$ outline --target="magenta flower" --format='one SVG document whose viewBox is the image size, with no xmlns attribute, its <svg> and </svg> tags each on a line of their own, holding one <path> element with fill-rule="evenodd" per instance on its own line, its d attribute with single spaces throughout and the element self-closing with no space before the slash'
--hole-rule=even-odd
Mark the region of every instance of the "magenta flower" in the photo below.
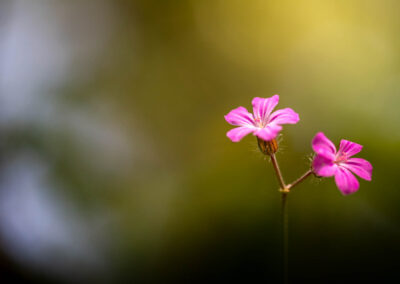
<svg viewBox="0 0 400 284">
<path fill-rule="evenodd" d="M 227 137 L 233 142 L 238 142 L 245 136 L 251 133 L 264 141 L 269 141 L 275 138 L 281 130 L 282 128 L 281 124 L 296 124 L 299 120 L 299 115 L 290 108 L 281 109 L 271 113 L 278 103 L 279 99 L 279 95 L 275 95 L 270 98 L 262 98 L 256 97 L 252 100 L 253 110 L 253 114 L 249 113 L 245 107 L 239 107 L 229 112 L 225 117 L 226 121 L 232 125 L 239 126 L 227 132 Z"/>
<path fill-rule="evenodd" d="M 362 145 L 346 140 L 341 140 L 339 150 L 338 152 L 335 146 L 322 132 L 318 132 L 312 141 L 312 145 L 313 149 L 316 153 L 312 166 L 315 174 L 319 176 L 326 177 L 335 176 L 335 181 L 340 191 L 345 195 L 353 193 L 359 189 L 359 183 L 353 173 L 366 180 L 370 181 L 372 174 L 372 165 L 364 159 L 358 158 L 350 158 L 354 155 L 358 153 L 362 150 Z"/>
</svg>

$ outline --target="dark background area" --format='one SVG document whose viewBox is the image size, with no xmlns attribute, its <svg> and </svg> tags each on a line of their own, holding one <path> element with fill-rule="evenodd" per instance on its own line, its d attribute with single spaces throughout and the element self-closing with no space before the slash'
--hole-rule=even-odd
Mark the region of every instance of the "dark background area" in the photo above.
<svg viewBox="0 0 400 284">
<path fill-rule="evenodd" d="M 400 2 L 394 1 L 152 1 L 43 1 L 0 1 L 0 274 L 2 279 L 38 283 L 217 283 L 227 281 L 249 283 L 280 283 L 282 279 L 280 196 L 272 167 L 258 150 L 255 138 L 250 135 L 238 143 L 232 143 L 225 135 L 230 128 L 223 116 L 240 105 L 251 110 L 251 98 L 280 95 L 279 108 L 291 107 L 300 114 L 300 123 L 284 127 L 277 156 L 286 181 L 292 181 L 308 169 L 312 137 L 321 130 L 336 144 L 343 138 L 362 144 L 365 148 L 357 156 L 369 160 L 374 167 L 372 182 L 360 181 L 360 191 L 350 196 L 342 196 L 332 179 L 311 178 L 293 190 L 289 197 L 289 250 L 290 280 L 294 283 L 356 283 L 371 279 L 385 284 L 398 279 L 400 243 L 399 174 L 400 118 L 398 110 L 400 99 Z"/>
</svg>

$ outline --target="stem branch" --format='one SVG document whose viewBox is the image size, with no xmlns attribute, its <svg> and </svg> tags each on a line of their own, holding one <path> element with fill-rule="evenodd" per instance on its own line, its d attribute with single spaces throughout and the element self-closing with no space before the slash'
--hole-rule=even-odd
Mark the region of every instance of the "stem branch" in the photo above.
<svg viewBox="0 0 400 284">
<path fill-rule="evenodd" d="M 303 181 L 314 172 L 310 169 L 299 178 L 292 183 L 287 186 L 288 191 L 289 190 Z"/>
</svg>

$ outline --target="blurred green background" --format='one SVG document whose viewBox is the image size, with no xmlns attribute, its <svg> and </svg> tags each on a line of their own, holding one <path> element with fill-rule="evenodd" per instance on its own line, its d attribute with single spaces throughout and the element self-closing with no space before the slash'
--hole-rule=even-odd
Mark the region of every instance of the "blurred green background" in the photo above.
<svg viewBox="0 0 400 284">
<path fill-rule="evenodd" d="M 386 283 L 398 277 L 400 245 L 399 173 L 400 117 L 400 1 L 355 1 L 221 1 L 126 1 L 120 0 L 50 1 L 0 1 L 0 272 L 3 277 L 29 282 L 164 283 L 215 283 L 238 280 L 244 283 L 280 283 L 282 278 L 280 199 L 277 182 L 271 166 L 257 149 L 256 139 L 250 135 L 238 143 L 233 143 L 225 136 L 230 127 L 222 117 L 240 104 L 251 110 L 251 98 L 280 95 L 279 108 L 291 107 L 300 114 L 300 123 L 284 127 L 277 158 L 288 183 L 308 169 L 312 137 L 321 130 L 335 143 L 347 138 L 365 146 L 358 156 L 369 160 L 374 167 L 372 183 L 360 180 L 360 190 L 352 196 L 342 196 L 332 179 L 309 179 L 289 195 L 290 280 L 294 283 L 346 283 L 368 279 Z"/>
</svg>

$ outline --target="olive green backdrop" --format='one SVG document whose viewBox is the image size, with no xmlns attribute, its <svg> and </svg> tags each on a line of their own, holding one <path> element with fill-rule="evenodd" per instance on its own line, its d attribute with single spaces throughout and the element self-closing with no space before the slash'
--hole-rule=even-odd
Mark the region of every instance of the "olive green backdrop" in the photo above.
<svg viewBox="0 0 400 284">
<path fill-rule="evenodd" d="M 216 283 L 239 280 L 243 283 L 281 283 L 281 247 L 280 196 L 272 167 L 257 149 L 256 139 L 250 135 L 238 143 L 232 143 L 225 135 L 230 128 L 223 116 L 239 105 L 251 109 L 251 98 L 280 95 L 279 108 L 291 107 L 301 115 L 299 124 L 285 126 L 281 136 L 278 157 L 285 179 L 290 182 L 308 169 L 312 137 L 321 130 L 337 145 L 342 138 L 362 144 L 365 149 L 357 156 L 369 160 L 374 168 L 372 182 L 360 180 L 360 191 L 350 196 L 342 196 L 332 179 L 311 178 L 293 190 L 289 197 L 289 247 L 290 278 L 293 283 L 345 283 L 370 279 L 383 283 L 395 278 L 399 268 L 400 236 L 399 181 L 400 107 L 400 3 L 395 1 L 73 1 L 3 2 L 2 38 L 10 40 L 10 33 L 22 25 L 30 35 L 8 49 L 5 42 L 1 59 L 4 97 L 0 141 L 3 198 L 11 193 L 7 182 L 15 171 L 12 164 L 30 173 L 39 167 L 45 169 L 39 175 L 47 190 L 41 193 L 58 214 L 45 210 L 54 220 L 43 228 L 40 214 L 30 224 L 29 231 L 14 229 L 25 217 L 7 223 L 14 210 L 27 209 L 20 201 L 26 196 L 23 191 L 2 214 L 1 270 L 8 276 L 29 281 L 72 282 L 89 279 L 106 282 L 137 283 Z M 37 234 L 43 243 L 27 257 L 23 243 L 10 241 L 15 235 L 30 236 L 35 247 Z M 77 239 L 84 240 L 66 265 L 62 262 Z M 54 232 L 55 225 L 68 233 L 55 234 L 53 245 L 48 249 L 47 234 Z M 25 214 L 33 217 L 42 207 L 40 202 Z M 15 74 L 15 89 L 9 88 L 8 74 Z M 13 114 L 10 107 L 26 103 L 22 111 Z M 88 257 L 87 263 L 80 263 L 82 250 Z M 28 78 L 41 82 L 35 90 Z M 49 74 L 40 77 L 43 65 Z M 64 237 L 69 246 L 56 242 Z M 33 186 L 32 181 L 16 187 Z M 43 256 L 38 265 L 36 254 Z M 19 65 L 22 73 L 13 72 Z M 33 58 L 31 64 L 23 58 Z M 20 91 L 28 94 L 18 97 Z"/>
</svg>

